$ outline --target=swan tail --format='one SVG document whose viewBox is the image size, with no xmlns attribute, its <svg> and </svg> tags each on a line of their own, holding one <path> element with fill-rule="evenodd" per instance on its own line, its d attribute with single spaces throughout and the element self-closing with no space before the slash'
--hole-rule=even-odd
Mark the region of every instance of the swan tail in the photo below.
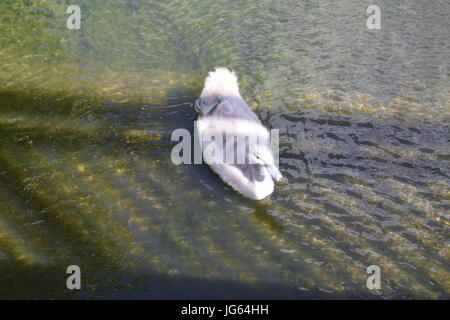
<svg viewBox="0 0 450 320">
<path fill-rule="evenodd" d="M 200 97 L 202 99 L 206 98 L 210 98 L 219 96 L 232 97 L 240 97 L 238 82 L 235 72 L 222 67 L 217 67 L 214 71 L 210 71 L 205 81 L 204 87 Z"/>
</svg>

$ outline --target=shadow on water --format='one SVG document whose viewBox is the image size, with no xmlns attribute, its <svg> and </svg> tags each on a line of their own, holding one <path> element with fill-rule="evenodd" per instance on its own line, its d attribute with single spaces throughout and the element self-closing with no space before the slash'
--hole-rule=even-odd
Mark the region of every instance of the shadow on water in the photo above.
<svg viewBox="0 0 450 320">
<path fill-rule="evenodd" d="M 255 211 L 251 214 L 254 219 L 255 219 L 255 223 L 258 223 L 267 228 L 273 232 L 280 234 L 284 233 L 284 228 L 276 218 L 268 213 L 268 211 L 270 207 L 270 200 L 266 200 L 266 203 L 262 202 L 256 202 L 255 205 Z"/>
<path fill-rule="evenodd" d="M 2 99 L 1 136 L 0 169 L 1 241 L 4 245 L 0 270 L 4 274 L 1 297 L 47 298 L 77 296 L 65 289 L 65 269 L 68 265 L 77 264 L 87 271 L 84 276 L 88 292 L 96 292 L 103 282 L 109 282 L 126 274 L 136 268 L 140 259 L 126 253 L 135 251 L 140 254 L 144 250 L 135 238 L 133 226 L 142 222 L 142 218 L 127 214 L 126 210 L 133 210 L 132 206 L 115 208 L 121 198 L 133 198 L 134 205 L 149 208 L 150 199 L 142 200 L 130 191 L 121 188 L 122 197 L 113 199 L 106 184 L 97 189 L 96 179 L 101 180 L 108 175 L 107 166 L 95 166 L 91 175 L 87 174 L 87 168 L 82 159 L 95 162 L 105 157 L 118 158 L 127 156 L 129 161 L 159 161 L 170 156 L 170 148 L 175 143 L 170 141 L 170 133 L 177 128 L 184 128 L 192 132 L 195 115 L 192 103 L 195 97 L 190 90 L 175 88 L 167 97 L 168 104 L 163 106 L 126 104 L 85 100 L 77 97 L 54 97 L 34 92 L 27 94 L 16 91 L 7 91 L 0 93 Z M 203 200 L 220 202 L 225 198 L 237 197 L 204 165 L 182 166 L 188 180 L 204 182 L 196 184 Z M 184 296 L 176 288 L 190 283 L 199 289 L 211 280 L 175 280 L 168 278 L 158 281 L 162 298 L 166 292 L 174 296 Z M 276 225 L 266 212 L 267 208 L 255 210 L 257 220 L 272 227 Z M 157 184 L 166 182 L 149 179 L 149 183 L 164 196 L 166 192 L 159 189 Z M 153 278 L 163 279 L 160 273 L 151 274 L 152 266 L 149 262 L 146 272 Z M 224 287 L 224 294 L 235 286 L 240 289 L 246 286 L 230 283 Z M 152 204 L 160 209 L 165 199 L 156 197 Z M 159 234 L 169 242 L 186 241 L 170 239 L 171 235 Z M 136 183 L 145 183 L 148 178 L 138 175 Z M 250 288 L 242 292 L 259 294 Z M 253 203 L 244 200 L 244 204 L 251 207 Z M 162 288 L 169 284 L 174 291 Z M 69 163 L 67 159 L 75 159 L 78 163 Z M 158 297 L 158 293 L 152 292 L 151 297 Z M 164 178 L 166 168 L 159 174 Z M 164 224 L 156 215 L 154 220 Z M 197 294 L 195 290 L 185 296 Z M 164 168 L 173 166 L 164 163 Z M 103 279 L 97 278 L 104 273 Z M 120 173 L 123 169 L 115 169 Z M 29 107 L 32 101 L 33 109 Z"/>
<path fill-rule="evenodd" d="M 54 267 L 34 267 L 2 268 L 6 277 L 1 279 L 0 298 L 5 299 L 164 299 L 173 300 L 177 299 L 186 300 L 204 299 L 208 300 L 225 299 L 349 299 L 380 299 L 376 295 L 348 293 L 338 294 L 332 294 L 315 289 L 299 288 L 293 285 L 266 282 L 255 285 L 251 285 L 236 281 L 201 279 L 152 273 L 146 271 L 142 274 L 133 275 L 121 273 L 96 274 L 82 273 L 82 290 L 67 290 L 66 283 L 68 275 L 60 265 Z M 8 277 L 14 273 L 15 277 Z"/>
<path fill-rule="evenodd" d="M 171 132 L 181 127 L 193 132 L 195 91 L 174 87 L 168 94 L 164 105 L 107 102 L 67 96 L 52 96 L 37 92 L 4 91 L 0 94 L 3 112 L 1 116 L 0 187 L 0 270 L 3 274 L 0 297 L 85 297 L 211 298 L 313 298 L 384 297 L 380 294 L 370 295 L 365 290 L 365 266 L 374 263 L 381 264 L 386 271 L 387 297 L 445 296 L 445 237 L 441 228 L 448 205 L 441 201 L 440 185 L 445 187 L 446 163 L 442 161 L 445 123 L 413 123 L 377 118 L 302 112 L 280 112 L 266 117 L 268 126 L 280 128 L 280 167 L 288 182 L 278 186 L 271 198 L 261 203 L 244 199 L 230 189 L 205 165 L 173 165 L 170 160 Z M 76 263 L 82 267 L 85 286 L 81 293 L 67 292 L 65 267 Z M 420 293 L 411 292 L 410 285 L 420 288 Z"/>
</svg>

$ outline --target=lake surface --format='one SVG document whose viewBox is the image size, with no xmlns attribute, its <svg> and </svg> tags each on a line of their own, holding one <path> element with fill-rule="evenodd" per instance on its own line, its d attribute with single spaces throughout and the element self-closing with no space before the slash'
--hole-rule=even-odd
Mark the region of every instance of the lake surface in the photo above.
<svg viewBox="0 0 450 320">
<path fill-rule="evenodd" d="M 0 13 L 0 298 L 293 298 L 399 298 L 450 299 L 450 47 L 450 4 L 447 0 L 423 1 L 284 1 L 248 0 L 242 1 L 130 0 L 124 1 L 1 0 Z M 181 127 L 193 132 L 194 102 L 199 95 L 207 72 L 217 66 L 232 68 L 239 74 L 241 93 L 267 127 L 280 129 L 280 169 L 285 178 L 269 199 L 259 202 L 245 199 L 229 188 L 205 165 L 174 165 L 170 160 L 172 131 Z M 381 30 L 368 30 L 366 9 L 371 3 L 381 6 Z M 82 290 L 66 289 L 67 269 L 71 264 L 81 267 Z M 68 5 L 81 6 L 81 30 L 69 30 L 66 25 Z M 368 290 L 366 268 L 372 264 L 381 268 L 381 290 Z"/>
</svg>

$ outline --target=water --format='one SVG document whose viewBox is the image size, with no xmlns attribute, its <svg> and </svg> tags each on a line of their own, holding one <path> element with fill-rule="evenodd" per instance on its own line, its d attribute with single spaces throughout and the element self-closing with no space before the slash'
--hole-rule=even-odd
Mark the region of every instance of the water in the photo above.
<svg viewBox="0 0 450 320">
<path fill-rule="evenodd" d="M 450 5 L 447 0 L 420 3 L 410 0 L 377 2 L 382 11 L 381 30 L 366 29 L 368 1 L 289 1 L 107 1 L 77 0 L 82 16 L 81 31 L 66 29 L 66 9 L 73 1 L 2 0 L 0 8 L 0 298 L 411 298 L 442 299 L 450 297 L 449 228 L 450 186 L 450 101 L 449 64 Z M 286 179 L 264 203 L 244 199 L 222 183 L 205 165 L 172 165 L 170 133 L 177 128 L 193 129 L 193 101 L 198 97 L 208 70 L 218 65 L 235 69 L 240 77 L 241 93 L 269 128 L 280 128 L 280 168 Z M 71 291 L 66 288 L 67 266 L 80 265 L 83 289 Z M 378 265 L 381 269 L 382 289 L 370 291 L 366 285 L 368 265 Z"/>
</svg>

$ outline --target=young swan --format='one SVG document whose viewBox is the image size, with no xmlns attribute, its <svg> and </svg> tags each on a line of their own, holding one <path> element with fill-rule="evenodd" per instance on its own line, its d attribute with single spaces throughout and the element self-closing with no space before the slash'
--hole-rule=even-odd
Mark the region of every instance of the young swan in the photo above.
<svg viewBox="0 0 450 320">
<path fill-rule="evenodd" d="M 202 149 L 203 159 L 223 180 L 241 194 L 252 199 L 259 200 L 264 199 L 274 191 L 274 180 L 280 181 L 282 176 L 275 163 L 270 147 L 270 135 L 268 131 L 240 95 L 236 74 L 225 68 L 217 68 L 207 76 L 200 98 L 195 102 L 195 108 L 198 113 L 196 127 Z"/>
</svg>

